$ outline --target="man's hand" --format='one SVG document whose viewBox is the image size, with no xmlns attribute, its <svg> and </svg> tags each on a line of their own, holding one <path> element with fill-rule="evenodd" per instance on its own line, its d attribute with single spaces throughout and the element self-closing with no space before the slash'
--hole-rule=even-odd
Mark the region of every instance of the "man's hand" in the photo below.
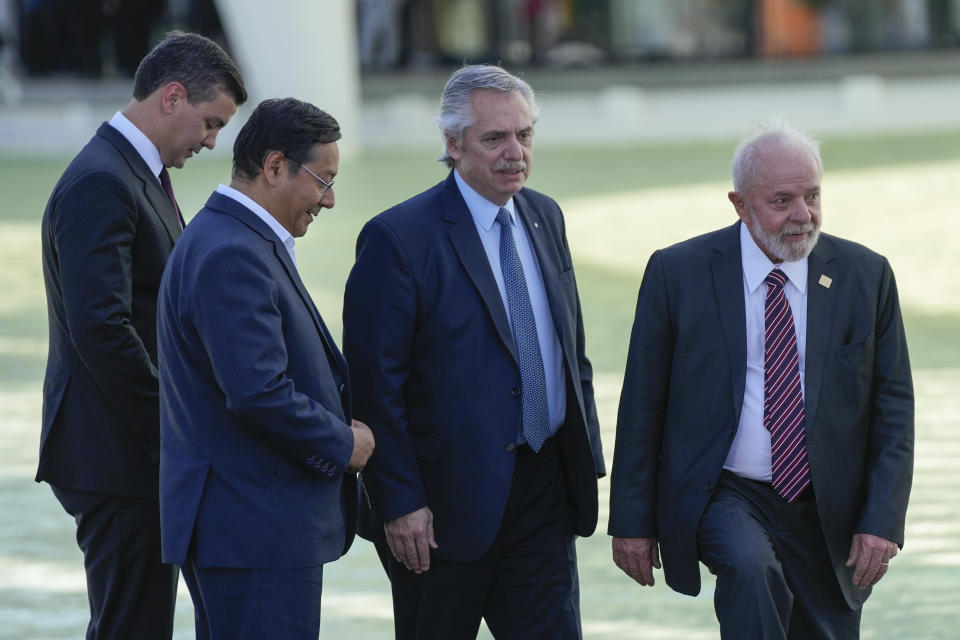
<svg viewBox="0 0 960 640">
<path fill-rule="evenodd" d="M 432 511 L 427 507 L 424 507 L 384 524 L 384 528 L 388 545 L 396 560 L 404 565 L 407 569 L 419 574 L 430 569 L 430 550 L 438 548 L 434 538 Z"/>
<path fill-rule="evenodd" d="M 644 586 L 653 586 L 655 582 L 653 575 L 653 568 L 659 569 L 661 565 L 659 557 L 657 538 L 625 538 L 613 537 L 612 542 L 613 558 L 616 565 L 637 582 Z"/>
<path fill-rule="evenodd" d="M 854 585 L 861 589 L 865 589 L 874 585 L 887 573 L 890 559 L 898 554 L 898 545 L 894 542 L 878 536 L 862 533 L 854 534 L 848 561 L 845 566 L 854 568 L 852 579 Z"/>
<path fill-rule="evenodd" d="M 354 473 L 362 470 L 372 454 L 375 447 L 374 437 L 371 431 L 367 425 L 356 420 L 352 420 L 351 428 L 354 438 L 353 450 L 349 464 L 349 471 Z"/>
</svg>

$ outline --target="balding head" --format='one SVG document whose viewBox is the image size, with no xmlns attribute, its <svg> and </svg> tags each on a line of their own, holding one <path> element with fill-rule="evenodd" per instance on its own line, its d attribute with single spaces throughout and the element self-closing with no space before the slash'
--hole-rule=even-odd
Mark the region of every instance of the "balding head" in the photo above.
<svg viewBox="0 0 960 640">
<path fill-rule="evenodd" d="M 806 157 L 811 158 L 822 176 L 822 163 L 819 150 L 819 141 L 781 120 L 771 120 L 760 124 L 740 142 L 735 152 L 732 167 L 734 191 L 744 193 L 763 179 L 765 167 L 787 160 Z"/>
</svg>

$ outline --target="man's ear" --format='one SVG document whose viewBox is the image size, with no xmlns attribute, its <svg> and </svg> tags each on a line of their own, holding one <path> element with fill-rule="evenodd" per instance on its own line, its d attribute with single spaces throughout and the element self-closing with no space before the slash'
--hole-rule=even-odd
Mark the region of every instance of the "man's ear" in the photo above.
<svg viewBox="0 0 960 640">
<path fill-rule="evenodd" d="M 738 192 L 732 191 L 728 193 L 728 198 L 733 205 L 740 220 L 746 223 L 750 222 L 748 214 L 746 210 L 746 203 L 742 196 Z"/>
<path fill-rule="evenodd" d="M 169 115 L 175 112 L 181 106 L 187 102 L 187 93 L 185 87 L 179 82 L 173 81 L 168 83 L 160 89 L 161 95 L 161 107 L 164 114 Z"/>
<path fill-rule="evenodd" d="M 264 159 L 262 167 L 262 173 L 268 185 L 275 186 L 282 177 L 285 176 L 288 170 L 288 159 L 282 151 L 275 150 L 269 152 Z"/>
<path fill-rule="evenodd" d="M 458 141 L 457 136 L 445 131 L 444 136 L 447 152 L 450 157 L 455 161 L 459 160 L 462 154 L 462 151 Z"/>
</svg>

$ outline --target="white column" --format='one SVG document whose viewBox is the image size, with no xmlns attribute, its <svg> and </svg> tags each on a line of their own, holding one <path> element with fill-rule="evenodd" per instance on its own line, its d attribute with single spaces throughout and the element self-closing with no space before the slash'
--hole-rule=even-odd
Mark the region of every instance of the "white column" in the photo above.
<svg viewBox="0 0 960 640">
<path fill-rule="evenodd" d="M 243 74 L 249 95 L 248 111 L 265 98 L 294 97 L 311 103 L 333 115 L 340 123 L 343 137 L 339 144 L 343 153 L 360 147 L 360 90 L 355 23 L 354 0 L 215 0 L 220 17 L 230 43 L 232 56 Z"/>
</svg>

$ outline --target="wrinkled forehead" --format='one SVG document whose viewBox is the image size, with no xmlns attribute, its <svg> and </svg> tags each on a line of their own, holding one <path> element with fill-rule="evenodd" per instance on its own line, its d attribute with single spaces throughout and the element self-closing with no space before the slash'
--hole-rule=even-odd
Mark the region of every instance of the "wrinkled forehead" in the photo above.
<svg viewBox="0 0 960 640">
<path fill-rule="evenodd" d="M 753 185 L 771 187 L 781 186 L 810 187 L 819 186 L 822 176 L 822 168 L 817 157 L 807 149 L 787 146 L 779 146 L 764 148 L 757 156 L 757 168 L 752 181 Z"/>
</svg>

